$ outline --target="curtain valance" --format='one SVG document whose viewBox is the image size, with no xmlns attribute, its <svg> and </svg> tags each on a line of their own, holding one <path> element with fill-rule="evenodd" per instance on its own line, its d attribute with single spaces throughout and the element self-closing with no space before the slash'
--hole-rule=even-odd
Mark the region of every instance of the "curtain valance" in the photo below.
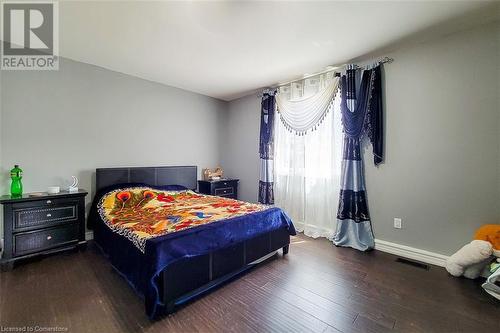
<svg viewBox="0 0 500 333">
<path fill-rule="evenodd" d="M 282 123 L 289 131 L 294 132 L 298 135 L 304 135 L 310 130 L 314 130 L 324 119 L 331 108 L 339 87 L 340 78 L 331 73 L 330 77 L 325 79 L 321 78 L 317 79 L 307 80 L 302 83 L 295 83 L 290 87 L 281 87 L 276 96 L 277 110 Z M 297 94 L 297 89 L 301 92 Z M 299 95 L 298 99 L 296 95 Z"/>
</svg>

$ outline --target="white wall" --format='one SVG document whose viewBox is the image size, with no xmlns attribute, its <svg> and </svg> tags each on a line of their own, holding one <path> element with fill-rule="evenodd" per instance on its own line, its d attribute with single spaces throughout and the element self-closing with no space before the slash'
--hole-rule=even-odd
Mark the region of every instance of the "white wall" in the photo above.
<svg viewBox="0 0 500 333">
<path fill-rule="evenodd" d="M 449 255 L 471 239 L 476 228 L 484 223 L 500 223 L 500 110 L 499 91 L 500 71 L 499 66 L 500 46 L 498 25 L 491 24 L 473 30 L 457 33 L 441 39 L 400 50 L 388 55 L 396 60 L 385 67 L 386 161 L 378 168 L 373 166 L 370 149 L 365 152 L 367 187 L 371 215 L 376 238 Z M 259 97 L 253 94 L 230 103 L 229 122 L 223 166 L 234 176 L 244 179 L 240 186 L 243 200 L 257 201 L 258 161 Z M 393 229 L 393 217 L 403 218 L 403 230 Z"/>
<path fill-rule="evenodd" d="M 258 202 L 259 156 L 259 137 L 260 115 L 260 97 L 257 95 L 251 95 L 230 102 L 228 108 L 229 112 L 224 126 L 225 130 L 225 138 L 223 146 L 223 151 L 221 163 L 227 176 L 240 179 L 238 196 L 241 200 L 253 202 Z"/>
<path fill-rule="evenodd" d="M 2 76 L 4 71 L 0 70 L 0 195 L 5 194 L 3 193 L 8 193 L 4 185 L 5 182 L 4 178 L 6 177 L 5 172 L 2 161 L 2 144 L 3 140 L 2 133 L 2 92 Z M 0 246 L 2 253 L 3 251 L 4 244 L 3 239 L 4 239 L 3 234 L 3 205 L 0 205 Z"/>
<path fill-rule="evenodd" d="M 68 186 L 72 174 L 80 179 L 80 187 L 94 192 L 95 168 L 120 166 L 191 165 L 214 167 L 219 164 L 221 139 L 219 124 L 225 117 L 227 110 L 227 103 L 205 96 L 147 81 L 78 62 L 62 59 L 59 71 L 11 71 L 2 73 L 0 143 L 1 150 L 0 159 L 1 163 L 0 174 L 7 175 L 14 164 L 19 164 L 24 171 L 23 183 L 25 192 L 46 190 L 47 186 L 53 185 Z M 6 176 L 1 183 L 0 190 L 4 195 L 9 192 L 9 180 Z M 91 198 L 90 194 L 87 198 L 87 206 Z"/>
<path fill-rule="evenodd" d="M 2 87 L 2 80 L 3 72 L 4 71 L 0 70 L 0 194 L 1 194 L 5 193 L 4 182 L 3 178 L 5 177 L 3 170 L 2 157 L 2 144 L 3 140 L 2 133 Z M 3 215 L 3 214 L 0 207 L 0 216 Z"/>
<path fill-rule="evenodd" d="M 3 80 L 2 80 L 4 71 L 0 70 L 0 195 L 3 194 L 8 193 L 7 189 L 11 190 L 5 186 L 8 176 L 5 171 L 3 165 L 2 155 L 3 147 L 2 148 L 3 144 L 4 141 L 2 127 L 3 128 L 2 124 L 3 114 L 2 108 L 3 94 L 2 95 L 3 87 Z M 3 215 L 1 206 L 0 209 L 0 220 Z M 2 228 L 1 225 L 0 228 Z"/>
</svg>

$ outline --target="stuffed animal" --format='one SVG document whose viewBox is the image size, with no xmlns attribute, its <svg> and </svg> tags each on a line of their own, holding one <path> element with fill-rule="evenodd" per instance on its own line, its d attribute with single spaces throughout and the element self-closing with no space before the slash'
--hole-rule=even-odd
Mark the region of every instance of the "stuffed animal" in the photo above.
<svg viewBox="0 0 500 333">
<path fill-rule="evenodd" d="M 491 261 L 493 255 L 500 258 L 500 224 L 492 225 L 484 225 L 477 230 L 472 242 L 464 246 L 449 258 L 446 263 L 446 268 L 449 273 L 454 276 L 464 276 L 471 279 L 474 279 L 480 276 L 484 269 Z"/>
<path fill-rule="evenodd" d="M 447 259 L 446 266 L 446 270 L 452 275 L 457 277 L 463 275 L 468 278 L 473 279 L 478 278 L 485 265 L 487 265 L 493 252 L 492 244 L 487 241 L 479 240 L 473 240 L 472 242 L 464 246 L 454 254 Z"/>
</svg>

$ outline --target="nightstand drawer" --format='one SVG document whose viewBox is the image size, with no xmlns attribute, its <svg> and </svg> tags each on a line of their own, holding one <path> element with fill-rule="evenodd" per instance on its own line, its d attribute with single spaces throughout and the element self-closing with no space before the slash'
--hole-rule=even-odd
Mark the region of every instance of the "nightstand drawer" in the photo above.
<svg viewBox="0 0 500 333">
<path fill-rule="evenodd" d="M 234 194 L 234 188 L 232 187 L 227 187 L 223 188 L 216 188 L 214 192 L 215 195 L 217 196 L 221 196 L 230 195 Z"/>
<path fill-rule="evenodd" d="M 40 197 L 40 199 L 17 203 L 17 202 L 12 203 L 12 207 L 14 210 L 19 209 L 26 209 L 33 208 L 31 209 L 40 208 L 48 208 L 61 206 L 77 204 L 79 199 L 74 197 L 66 198 L 46 198 Z"/>
<path fill-rule="evenodd" d="M 237 183 L 237 181 L 232 180 L 228 180 L 226 181 L 219 181 L 215 183 L 212 184 L 212 187 L 215 189 L 231 187 L 235 187 Z"/>
<path fill-rule="evenodd" d="M 75 221 L 78 219 L 77 204 L 69 204 L 52 207 L 37 207 L 21 209 L 16 209 L 13 211 L 14 215 L 14 229 L 22 229 L 32 227 L 40 227 L 62 223 L 66 223 L 71 221 Z"/>
<path fill-rule="evenodd" d="M 26 254 L 58 246 L 66 243 L 78 241 L 79 229 L 77 224 L 73 224 L 55 228 L 45 229 L 41 231 L 35 231 L 15 234 L 13 240 L 13 255 L 17 256 Z"/>
</svg>

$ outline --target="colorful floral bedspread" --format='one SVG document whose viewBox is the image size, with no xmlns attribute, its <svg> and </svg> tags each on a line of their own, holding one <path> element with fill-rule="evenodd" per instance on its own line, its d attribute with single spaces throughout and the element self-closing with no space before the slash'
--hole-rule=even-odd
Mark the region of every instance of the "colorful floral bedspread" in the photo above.
<svg viewBox="0 0 500 333">
<path fill-rule="evenodd" d="M 145 245 L 147 239 L 214 222 L 268 209 L 269 207 L 221 197 L 202 195 L 188 190 L 184 191 L 164 191 L 146 187 L 115 189 L 103 196 L 98 204 L 98 211 L 103 221 L 115 232 L 125 236 L 129 239 L 144 253 Z"/>
</svg>

